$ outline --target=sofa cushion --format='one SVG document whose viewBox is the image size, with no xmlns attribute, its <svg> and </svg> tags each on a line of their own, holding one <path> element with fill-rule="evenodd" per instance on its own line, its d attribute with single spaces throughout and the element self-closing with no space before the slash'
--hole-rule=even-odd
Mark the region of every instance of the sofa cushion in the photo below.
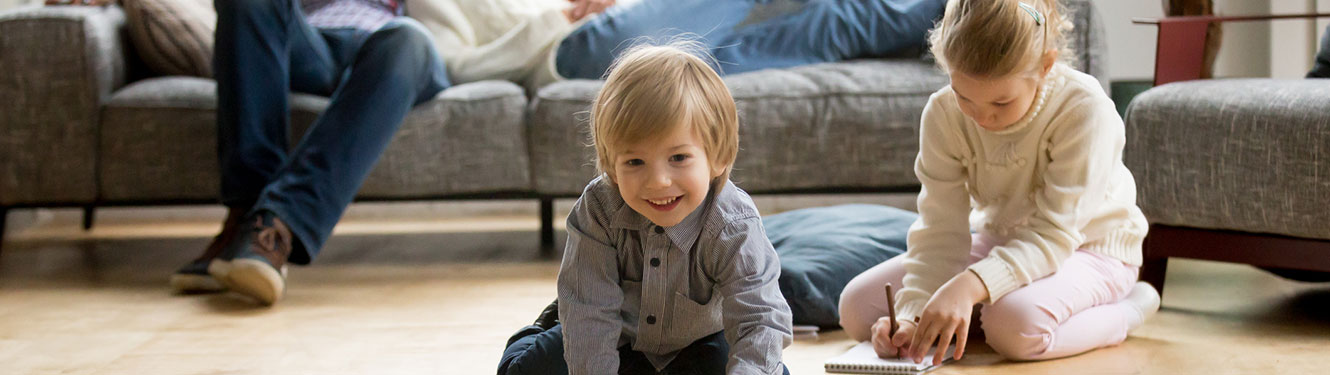
<svg viewBox="0 0 1330 375">
<path fill-rule="evenodd" d="M 929 95 L 948 82 L 929 62 L 915 59 L 897 60 L 865 60 L 814 65 L 780 70 L 766 70 L 725 77 L 738 106 L 740 121 L 740 148 L 733 174 L 734 181 L 748 191 L 756 193 L 836 188 L 887 188 L 916 186 L 912 163 L 917 152 L 919 118 Z M 601 81 L 575 80 L 552 84 L 539 91 L 531 106 L 530 132 L 535 189 L 542 194 L 575 195 L 594 175 L 594 149 L 588 146 L 588 109 Z"/>
<path fill-rule="evenodd" d="M 919 120 L 929 95 L 949 82 L 947 77 L 934 67 L 933 61 L 921 58 L 898 58 L 829 63 L 778 70 L 767 70 L 729 76 L 725 79 L 740 109 L 740 150 L 733 173 L 734 181 L 751 193 L 818 191 L 897 191 L 918 189 L 912 166 L 917 152 Z M 532 141 L 533 183 L 537 193 L 574 197 L 595 174 L 588 133 L 589 106 L 602 83 L 598 81 L 579 80 L 554 83 L 538 91 L 531 105 L 529 137 Z M 1064 0 L 1068 17 L 1075 26 L 1068 39 L 1075 56 L 1071 57 L 1077 69 L 1102 78 L 1106 73 L 1105 41 L 1102 22 L 1091 0 Z"/>
<path fill-rule="evenodd" d="M 210 0 L 120 0 L 127 17 L 127 30 L 140 57 L 150 69 L 159 74 L 211 77 L 211 62 L 213 54 L 214 31 L 217 17 Z"/>
<path fill-rule="evenodd" d="M 438 198 L 452 196 L 529 190 L 529 167 L 522 121 L 526 100 L 520 86 L 495 80 L 455 86 L 413 109 L 360 190 L 360 198 Z M 137 82 L 116 93 L 104 109 L 100 155 L 101 198 L 108 201 L 194 201 L 216 199 L 220 190 L 216 144 L 215 111 L 215 82 L 206 79 L 166 76 Z M 304 94 L 291 94 L 292 147 L 327 104 L 328 99 Z"/>
<path fill-rule="evenodd" d="M 1330 111 L 1330 83 L 1322 80 L 1235 79 L 1179 82 L 1154 88 L 1137 96 L 1129 106 L 1126 123 L 1127 142 L 1123 160 L 1136 177 L 1138 188 L 1138 204 L 1152 223 L 1206 229 L 1216 229 L 1330 240 L 1330 171 Z"/>
<path fill-rule="evenodd" d="M 841 293 L 847 283 L 856 276 L 870 268 L 905 252 L 908 229 L 917 217 L 915 213 L 891 207 L 861 204 L 802 209 L 764 217 L 763 224 L 780 258 L 781 265 L 780 288 L 791 308 L 795 324 L 834 326 L 839 324 L 838 306 Z"/>
</svg>

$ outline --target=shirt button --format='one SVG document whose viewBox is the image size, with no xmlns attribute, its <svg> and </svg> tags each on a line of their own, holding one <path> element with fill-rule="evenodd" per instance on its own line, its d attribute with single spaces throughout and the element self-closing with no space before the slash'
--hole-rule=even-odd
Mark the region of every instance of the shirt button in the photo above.
<svg viewBox="0 0 1330 375">
<path fill-rule="evenodd" d="M 652 258 L 650 261 L 651 266 L 654 267 L 658 267 L 660 263 L 660 262 L 659 258 Z"/>
<path fill-rule="evenodd" d="M 655 233 L 659 234 L 663 234 L 664 233 L 664 229 L 661 227 L 658 226 L 654 228 Z"/>
<path fill-rule="evenodd" d="M 653 315 L 649 315 L 646 320 L 647 323 L 650 324 L 655 324 L 656 320 L 656 317 Z"/>
</svg>

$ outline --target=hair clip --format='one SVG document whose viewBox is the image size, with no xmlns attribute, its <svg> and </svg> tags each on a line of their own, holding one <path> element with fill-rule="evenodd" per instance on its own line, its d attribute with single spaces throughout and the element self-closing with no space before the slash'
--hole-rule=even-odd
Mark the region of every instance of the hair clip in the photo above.
<svg viewBox="0 0 1330 375">
<path fill-rule="evenodd" d="M 1023 2 L 1018 2 L 1019 7 L 1024 10 L 1028 13 L 1035 19 L 1036 25 L 1042 26 L 1044 22 L 1044 18 L 1042 13 L 1037 10 L 1032 6 Z"/>
</svg>

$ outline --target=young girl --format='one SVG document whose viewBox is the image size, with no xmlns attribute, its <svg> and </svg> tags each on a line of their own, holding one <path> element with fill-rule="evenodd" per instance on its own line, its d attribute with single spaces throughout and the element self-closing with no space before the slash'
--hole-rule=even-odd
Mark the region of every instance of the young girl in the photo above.
<svg viewBox="0 0 1330 375">
<path fill-rule="evenodd" d="M 1136 204 L 1133 174 L 1123 165 L 1124 125 L 1097 80 L 1057 60 L 1068 55 L 1063 35 L 1070 27 L 1053 0 L 951 0 L 930 38 L 932 52 L 952 83 L 932 95 L 922 117 L 920 148 L 915 169 L 922 186 L 918 200 L 919 218 L 910 230 L 907 254 L 874 267 L 849 282 L 840 301 L 841 324 L 855 340 L 871 340 L 880 356 L 901 354 L 918 362 L 936 344 L 938 353 L 945 353 L 955 338 L 955 359 L 963 356 L 974 305 L 983 304 L 980 322 L 988 344 L 1005 357 L 1016 360 L 1037 360 L 1064 357 L 1119 343 L 1159 307 L 1159 294 L 1147 284 L 1136 282 L 1148 224 Z M 896 285 L 895 312 L 899 327 L 891 328 L 884 283 Z"/>
</svg>

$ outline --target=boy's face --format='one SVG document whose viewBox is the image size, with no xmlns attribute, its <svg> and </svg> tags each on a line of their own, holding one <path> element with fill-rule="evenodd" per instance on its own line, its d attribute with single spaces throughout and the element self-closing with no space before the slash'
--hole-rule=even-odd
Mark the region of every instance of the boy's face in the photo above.
<svg viewBox="0 0 1330 375">
<path fill-rule="evenodd" d="M 691 213 L 703 202 L 709 190 L 711 180 L 720 175 L 721 168 L 713 168 L 701 142 L 690 126 L 679 126 L 663 136 L 644 140 L 635 144 L 630 144 L 615 156 L 614 179 L 618 186 L 620 194 L 630 207 L 659 226 L 668 227 L 676 225 Z"/>
</svg>

